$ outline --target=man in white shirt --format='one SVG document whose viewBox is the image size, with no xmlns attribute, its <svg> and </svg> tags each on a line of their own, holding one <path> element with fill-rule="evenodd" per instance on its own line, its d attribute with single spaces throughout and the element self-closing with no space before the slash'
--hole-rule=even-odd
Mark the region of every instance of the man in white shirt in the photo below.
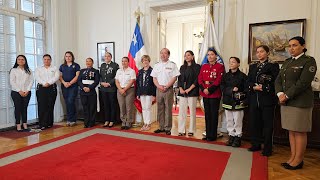
<svg viewBox="0 0 320 180">
<path fill-rule="evenodd" d="M 56 99 L 57 95 L 57 88 L 56 81 L 58 81 L 59 77 L 59 71 L 56 67 L 51 65 L 52 60 L 50 55 L 46 53 L 43 57 L 43 66 L 37 68 L 35 72 L 35 78 L 38 84 L 37 85 L 37 89 L 36 93 L 38 104 L 38 108 L 39 126 L 42 130 L 46 128 L 49 128 L 53 126 L 54 118 L 53 112 Z"/>
<path fill-rule="evenodd" d="M 155 64 L 153 71 L 151 73 L 154 83 L 157 88 L 156 99 L 157 97 L 157 118 L 159 122 L 159 128 L 153 132 L 158 133 L 164 132 L 168 135 L 171 135 L 172 121 L 172 116 L 173 94 L 173 87 L 172 87 L 180 73 L 175 63 L 169 60 L 170 52 L 168 48 L 163 48 L 160 52 L 160 56 L 161 60 Z"/>
</svg>

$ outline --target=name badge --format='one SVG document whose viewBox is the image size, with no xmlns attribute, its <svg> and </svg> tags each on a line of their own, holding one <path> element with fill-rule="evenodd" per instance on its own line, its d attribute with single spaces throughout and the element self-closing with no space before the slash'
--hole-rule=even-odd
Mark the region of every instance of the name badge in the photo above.
<svg viewBox="0 0 320 180">
<path fill-rule="evenodd" d="M 94 80 L 82 80 L 82 83 L 85 85 L 90 85 L 94 83 Z"/>
</svg>

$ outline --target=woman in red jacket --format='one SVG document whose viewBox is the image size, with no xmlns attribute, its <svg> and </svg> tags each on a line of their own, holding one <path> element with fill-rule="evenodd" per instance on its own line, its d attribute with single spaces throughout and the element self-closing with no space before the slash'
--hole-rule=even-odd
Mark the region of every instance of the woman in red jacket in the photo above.
<svg viewBox="0 0 320 180">
<path fill-rule="evenodd" d="M 209 48 L 207 55 L 208 57 L 208 63 L 202 65 L 199 76 L 198 77 L 198 81 L 200 89 L 200 94 L 203 98 L 205 113 L 206 136 L 203 140 L 211 141 L 215 141 L 217 138 L 218 113 L 220 104 L 221 94 L 220 85 L 222 77 L 224 73 L 224 66 L 217 62 L 217 52 L 213 48 Z"/>
</svg>

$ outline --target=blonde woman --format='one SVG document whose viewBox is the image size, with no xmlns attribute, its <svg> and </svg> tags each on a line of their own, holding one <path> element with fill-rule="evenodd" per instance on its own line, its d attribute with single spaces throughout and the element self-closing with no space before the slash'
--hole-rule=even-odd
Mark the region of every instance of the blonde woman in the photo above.
<svg viewBox="0 0 320 180">
<path fill-rule="evenodd" d="M 142 65 L 143 63 L 143 68 L 139 70 L 137 77 L 136 85 L 137 85 L 136 93 L 137 99 L 141 100 L 142 109 L 142 113 L 144 122 L 144 126 L 141 129 L 141 131 L 145 131 L 150 130 L 151 116 L 151 108 L 152 104 L 155 100 L 156 92 L 156 88 L 153 82 L 153 77 L 151 76 L 150 75 L 153 69 L 150 65 L 150 61 L 151 61 L 150 57 L 147 55 L 143 55 L 141 59 Z"/>
</svg>

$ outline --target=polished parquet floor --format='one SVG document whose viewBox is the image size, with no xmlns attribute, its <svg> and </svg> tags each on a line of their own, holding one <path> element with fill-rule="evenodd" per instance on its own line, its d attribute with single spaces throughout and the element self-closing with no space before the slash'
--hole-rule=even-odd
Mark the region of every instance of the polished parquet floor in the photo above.
<svg viewBox="0 0 320 180">
<path fill-rule="evenodd" d="M 268 165 L 269 179 L 274 180 L 274 179 L 281 180 L 320 180 L 320 149 L 307 149 L 305 160 L 305 165 L 302 170 L 290 171 L 285 169 L 281 167 L 280 163 L 285 161 L 289 157 L 290 151 L 289 147 L 277 145 L 274 145 L 274 152 L 273 156 L 269 157 L 268 161 Z M 22 138 L 12 140 L 7 138 L 0 137 L 0 154 L 35 144 L 41 142 L 72 133 L 77 132 L 83 129 L 83 124 L 80 120 L 77 125 L 73 127 L 63 127 L 55 129 L 48 129 L 37 134 Z M 201 139 L 204 128 L 204 118 L 197 118 L 197 131 L 194 137 L 189 137 L 192 138 Z M 173 116 L 173 128 L 172 135 L 175 136 L 178 134 L 177 129 L 177 116 Z M 150 132 L 151 134 L 158 127 L 157 123 L 153 123 Z M 223 135 L 225 136 L 217 141 L 223 141 L 223 142 L 227 140 L 227 135 Z M 132 128 L 132 130 L 140 131 L 140 128 Z M 248 145 L 248 142 L 243 142 L 244 145 Z M 119 125 L 112 128 L 119 128 Z M 65 123 L 57 123 L 63 125 Z M 99 127 L 100 125 L 96 125 Z"/>
</svg>

